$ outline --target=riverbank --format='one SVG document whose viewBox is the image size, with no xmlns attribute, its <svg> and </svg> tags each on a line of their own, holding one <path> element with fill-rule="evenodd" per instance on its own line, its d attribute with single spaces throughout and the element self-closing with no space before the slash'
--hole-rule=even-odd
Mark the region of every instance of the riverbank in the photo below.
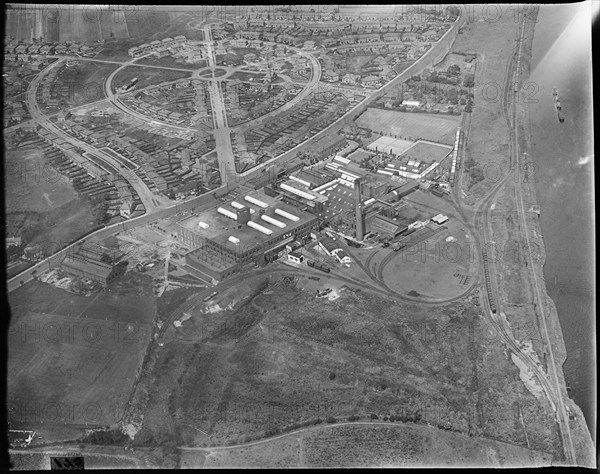
<svg viewBox="0 0 600 474">
<path fill-rule="evenodd" d="M 558 71 L 557 64 L 561 64 L 568 70 L 577 71 L 577 85 L 581 87 L 580 68 L 565 64 L 566 58 L 549 51 L 556 46 L 555 38 L 559 37 L 559 43 L 568 39 L 564 34 L 559 35 L 556 29 L 564 32 L 565 23 L 558 21 L 570 22 L 564 12 L 544 10 L 543 6 L 539 13 L 531 49 L 524 64 L 523 79 L 529 77 L 523 89 L 539 91 L 536 97 L 517 105 L 520 109 L 523 140 L 518 144 L 527 166 L 533 172 L 528 177 L 528 182 L 521 185 L 526 209 L 538 203 L 542 209 L 539 220 L 534 213 L 529 213 L 527 224 L 539 248 L 538 258 L 533 261 L 532 268 L 540 281 L 544 303 L 543 314 L 545 314 L 561 386 L 561 392 L 569 417 L 569 424 L 579 466 L 595 466 L 594 445 L 583 410 L 569 397 L 565 375 L 569 368 L 568 362 L 575 341 L 566 338 L 571 332 L 571 327 L 577 323 L 572 320 L 573 307 L 563 308 L 562 316 L 558 310 L 565 302 L 580 298 L 580 293 L 574 287 L 555 302 L 556 294 L 549 290 L 548 280 L 553 281 L 555 264 L 570 253 L 579 253 L 578 259 L 589 260 L 590 250 L 585 244 L 574 245 L 573 216 L 564 212 L 565 197 L 549 191 L 557 188 L 556 182 L 565 179 L 566 169 L 556 169 L 556 162 L 561 162 L 566 157 L 574 159 L 573 153 L 577 154 L 577 150 L 569 147 L 576 140 L 585 142 L 591 129 L 579 126 L 570 130 L 558 121 L 552 97 L 553 81 L 558 79 L 547 70 L 541 74 L 538 66 L 545 60 L 551 62 L 551 70 Z M 572 379 L 584 384 L 589 375 L 576 368 Z M 592 312 L 580 311 L 579 324 L 584 320 L 590 321 Z M 581 202 L 583 196 L 570 189 L 571 199 Z M 561 275 L 561 279 L 573 282 L 573 273 Z M 537 144 L 542 142 L 544 151 L 541 155 Z M 565 140 L 564 133 L 575 135 L 569 140 Z M 572 48 L 568 54 L 573 58 Z M 594 350 L 589 345 L 585 350 Z M 594 383 L 591 376 L 588 383 Z M 592 65 L 588 61 L 587 69 Z"/>
</svg>

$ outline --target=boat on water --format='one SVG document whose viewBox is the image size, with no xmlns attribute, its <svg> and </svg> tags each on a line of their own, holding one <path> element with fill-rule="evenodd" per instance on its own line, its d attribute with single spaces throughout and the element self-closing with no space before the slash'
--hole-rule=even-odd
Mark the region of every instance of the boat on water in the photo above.
<svg viewBox="0 0 600 474">
<path fill-rule="evenodd" d="M 557 116 L 560 123 L 564 123 L 564 115 L 562 111 L 562 106 L 559 97 L 558 87 L 557 89 L 556 85 L 553 89 L 554 102 L 557 113 Z"/>
</svg>

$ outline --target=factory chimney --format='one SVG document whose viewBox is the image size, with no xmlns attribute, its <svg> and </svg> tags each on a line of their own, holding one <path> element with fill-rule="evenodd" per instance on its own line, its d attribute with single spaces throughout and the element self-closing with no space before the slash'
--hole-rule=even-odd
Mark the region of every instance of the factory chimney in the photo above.
<svg viewBox="0 0 600 474">
<path fill-rule="evenodd" d="M 361 206 L 360 180 L 356 179 L 354 182 L 355 197 L 356 213 L 356 234 L 355 236 L 357 241 L 362 241 L 364 237 L 364 231 L 363 218 Z"/>
</svg>

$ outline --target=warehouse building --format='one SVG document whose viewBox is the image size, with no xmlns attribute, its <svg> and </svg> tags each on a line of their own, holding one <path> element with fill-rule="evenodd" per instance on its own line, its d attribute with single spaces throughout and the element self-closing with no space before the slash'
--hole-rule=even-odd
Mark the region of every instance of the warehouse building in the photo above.
<svg viewBox="0 0 600 474">
<path fill-rule="evenodd" d="M 323 236 L 319 241 L 318 245 L 324 250 L 327 255 L 331 256 L 335 256 L 337 260 L 341 263 L 350 263 L 352 260 L 345 252 L 339 244 L 339 242 L 327 236 Z"/>
<path fill-rule="evenodd" d="M 73 255 L 69 255 L 62 263 L 62 269 L 68 273 L 79 277 L 86 278 L 99 283 L 105 286 L 114 280 L 119 274 L 117 267 L 94 259 L 83 257 L 85 256 L 75 254 Z"/>
<path fill-rule="evenodd" d="M 257 190 L 251 190 L 232 198 L 215 209 L 209 209 L 179 222 L 178 237 L 181 243 L 193 249 L 186 256 L 187 265 L 215 280 L 220 281 L 241 270 L 244 265 L 251 263 L 262 264 L 273 260 L 289 243 L 307 238 L 318 226 L 318 218 L 310 214 Z"/>
</svg>

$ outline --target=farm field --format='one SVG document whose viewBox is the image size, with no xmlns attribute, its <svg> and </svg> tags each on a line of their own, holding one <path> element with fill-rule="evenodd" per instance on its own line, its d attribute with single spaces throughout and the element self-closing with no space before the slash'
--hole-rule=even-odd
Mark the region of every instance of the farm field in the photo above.
<svg viewBox="0 0 600 474">
<path fill-rule="evenodd" d="M 167 82 L 191 77 L 192 72 L 180 71 L 165 69 L 151 68 L 133 65 L 120 70 L 114 78 L 112 85 L 113 92 L 116 92 L 117 88 L 129 83 L 132 79 L 137 77 L 139 80 L 136 86 L 137 90 L 153 85 L 159 84 L 163 82 Z"/>
<path fill-rule="evenodd" d="M 529 393 L 519 378 L 519 369 L 504 357 L 504 348 L 498 339 L 482 337 L 485 325 L 476 306 L 465 300 L 434 308 L 389 300 L 346 288 L 321 276 L 320 285 L 337 287 L 331 298 L 316 298 L 314 287 L 305 289 L 302 281 L 292 277 L 272 277 L 265 288 L 258 283 L 245 301 L 215 298 L 210 311 L 196 307 L 181 328 L 170 327 L 164 337 L 164 345 L 151 354 L 152 370 L 144 375 L 136 393 L 131 415 L 144 417 L 134 442 L 141 446 L 152 445 L 153 440 L 177 438 L 182 444 L 205 446 L 242 443 L 261 439 L 332 418 L 339 420 L 358 415 L 363 422 L 370 414 L 408 416 L 437 427 L 450 426 L 453 431 L 526 445 L 524 427 L 515 421 L 513 411 L 518 400 L 526 414 L 528 438 L 531 448 L 553 452 L 558 450 L 559 440 L 551 422 L 553 414 L 548 404 Z M 454 326 L 450 340 L 442 335 L 448 323 Z M 473 393 L 477 393 L 477 409 L 473 408 Z"/>
<path fill-rule="evenodd" d="M 375 108 L 368 108 L 356 121 L 357 125 L 361 127 L 370 129 L 385 134 L 390 134 L 399 138 L 411 140 L 423 139 L 450 145 L 454 145 L 456 130 L 460 123 L 460 116 L 447 116 L 432 114 L 400 112 Z"/>
<path fill-rule="evenodd" d="M 180 467 L 193 468 L 255 467 L 271 468 L 288 467 L 423 467 L 427 466 L 464 467 L 536 467 L 550 464 L 553 458 L 547 453 L 528 449 L 488 439 L 468 437 L 460 434 L 444 432 L 427 426 L 376 423 L 368 424 L 357 424 L 341 426 L 324 425 L 267 442 L 238 448 L 213 449 L 209 448 L 199 453 L 195 451 L 183 451 Z"/>
</svg>

